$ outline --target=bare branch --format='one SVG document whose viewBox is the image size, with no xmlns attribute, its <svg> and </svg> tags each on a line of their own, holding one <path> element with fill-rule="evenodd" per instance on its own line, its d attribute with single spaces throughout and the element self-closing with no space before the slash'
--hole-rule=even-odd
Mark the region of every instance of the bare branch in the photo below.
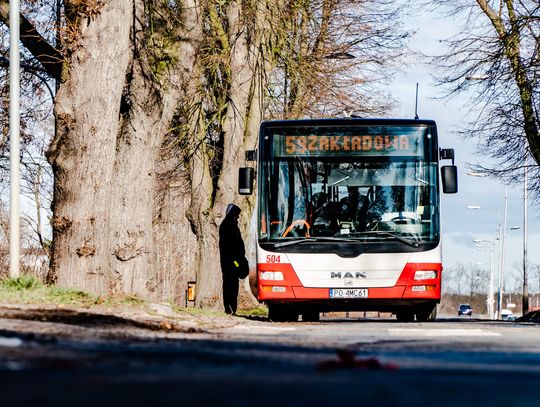
<svg viewBox="0 0 540 407">
<path fill-rule="evenodd" d="M 20 39 L 23 44 L 41 64 L 47 73 L 51 77 L 59 80 L 61 77 L 61 73 L 63 57 L 61 53 L 39 34 L 35 27 L 22 13 L 20 16 Z M 0 19 L 5 25 L 9 26 L 9 0 L 0 0 Z"/>
</svg>

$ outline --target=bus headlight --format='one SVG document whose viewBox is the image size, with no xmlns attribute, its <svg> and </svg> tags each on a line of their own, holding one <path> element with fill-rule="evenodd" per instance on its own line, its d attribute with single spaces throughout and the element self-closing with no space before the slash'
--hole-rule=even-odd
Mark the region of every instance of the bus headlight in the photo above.
<svg viewBox="0 0 540 407">
<path fill-rule="evenodd" d="M 414 280 L 419 280 L 436 279 L 437 277 L 437 271 L 433 270 L 418 270 L 420 271 L 416 271 L 414 276 Z"/>
<path fill-rule="evenodd" d="M 260 273 L 260 279 L 263 280 L 267 280 L 280 281 L 284 280 L 284 277 L 282 272 L 278 271 L 264 271 Z"/>
</svg>

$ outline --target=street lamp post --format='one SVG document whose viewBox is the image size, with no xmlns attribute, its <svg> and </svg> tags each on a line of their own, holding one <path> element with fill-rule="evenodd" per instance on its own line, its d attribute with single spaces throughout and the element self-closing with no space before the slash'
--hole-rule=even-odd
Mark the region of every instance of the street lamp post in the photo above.
<svg viewBox="0 0 540 407">
<path fill-rule="evenodd" d="M 491 320 L 495 319 L 494 316 L 494 306 L 493 308 L 494 302 L 493 298 L 494 290 L 494 279 L 493 256 L 493 251 L 495 244 L 495 240 L 474 239 L 473 241 L 477 248 L 481 249 L 484 243 L 489 244 L 489 250 L 490 254 L 489 267 L 490 272 L 489 277 L 489 284 L 487 296 L 487 306 L 488 316 Z"/>
<path fill-rule="evenodd" d="M 503 224 L 501 222 L 501 215 L 498 210 L 491 208 L 483 208 L 484 209 L 496 211 L 498 215 L 499 225 L 499 240 L 500 244 L 499 257 L 498 284 L 497 313 L 495 319 L 501 319 L 502 300 L 504 289 L 504 262 L 505 242 L 507 223 L 508 194 L 508 184 L 505 183 L 504 219 Z M 466 174 L 475 177 L 485 177 L 489 174 L 482 172 L 470 172 Z M 467 209 L 483 209 L 479 206 L 468 205 Z"/>
<path fill-rule="evenodd" d="M 10 130 L 10 223 L 9 239 L 10 243 L 10 277 L 15 278 L 19 277 L 20 264 L 20 204 L 19 200 L 20 188 L 20 105 L 20 53 L 19 49 L 20 29 L 20 4 L 19 0 L 11 0 L 9 4 L 10 32 L 10 88 L 10 118 L 9 122 Z"/>
<path fill-rule="evenodd" d="M 504 227 L 502 221 L 500 211 L 494 208 L 484 207 L 479 206 L 475 205 L 469 205 L 466 207 L 467 209 L 478 210 L 482 209 L 496 212 L 498 216 L 498 230 L 499 250 L 498 273 L 498 280 L 497 303 L 497 310 L 494 319 L 499 319 L 502 307 L 503 281 L 504 256 L 506 223 L 507 211 L 507 206 L 506 205 L 507 195 L 505 191 L 505 202 L 504 223 Z"/>
<path fill-rule="evenodd" d="M 513 226 L 507 229 L 507 187 L 505 190 L 505 199 L 504 220 L 502 225 L 500 212 L 497 209 L 472 205 L 465 206 L 468 209 L 472 209 L 476 210 L 483 209 L 497 212 L 499 221 L 498 233 L 499 247 L 499 258 L 498 281 L 497 304 L 497 311 L 494 319 L 500 319 L 501 317 L 502 304 L 504 292 L 504 257 L 506 233 L 506 229 L 513 230 L 520 229 L 520 226 Z"/>
<path fill-rule="evenodd" d="M 9 67 L 9 126 L 10 148 L 10 207 L 9 230 L 9 277 L 14 278 L 19 277 L 20 271 L 20 176 L 20 80 L 21 68 L 38 78 L 47 88 L 53 101 L 55 95 L 48 83 L 34 68 L 20 63 L 20 0 L 9 0 L 9 22 L 10 44 L 9 61 L 4 57 L 0 57 L 0 65 Z M 60 9 L 60 0 L 57 0 L 57 21 L 59 21 Z"/>
<path fill-rule="evenodd" d="M 528 210 L 527 189 L 528 191 L 527 178 L 528 173 L 527 164 L 527 159 L 525 158 L 524 172 L 523 195 L 523 278 L 522 301 L 522 315 L 528 313 L 529 306 L 528 295 L 528 284 L 527 261 L 527 254 L 528 216 Z"/>
<path fill-rule="evenodd" d="M 504 252 L 506 236 L 507 220 L 508 196 L 508 184 L 505 184 L 505 190 L 504 213 L 504 220 L 502 237 L 501 248 L 501 255 L 500 253 L 501 265 L 499 270 L 498 293 L 497 319 L 501 319 L 502 317 L 501 313 L 504 290 L 504 264 L 505 250 Z"/>
</svg>

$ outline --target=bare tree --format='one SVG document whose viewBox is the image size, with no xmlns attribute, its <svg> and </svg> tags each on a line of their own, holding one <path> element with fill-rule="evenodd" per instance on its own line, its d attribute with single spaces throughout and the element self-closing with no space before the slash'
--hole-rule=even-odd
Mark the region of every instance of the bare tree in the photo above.
<svg viewBox="0 0 540 407">
<path fill-rule="evenodd" d="M 391 108 L 391 96 L 382 93 L 379 87 L 395 70 L 406 49 L 404 42 L 409 34 L 400 25 L 401 10 L 394 1 L 344 0 L 318 0 L 308 1 L 288 0 L 282 11 L 281 22 L 275 29 L 276 51 L 276 67 L 271 77 L 269 116 L 277 118 L 320 117 L 344 116 L 353 113 L 361 115 L 387 115 Z"/>
<path fill-rule="evenodd" d="M 44 158 L 44 154 L 51 140 L 53 131 L 53 112 L 54 84 L 46 68 L 51 66 L 45 58 L 42 65 L 29 51 L 23 50 L 21 66 L 22 70 L 21 79 L 21 131 L 22 135 L 21 166 L 23 203 L 22 207 L 23 227 L 22 231 L 23 253 L 40 252 L 40 264 L 38 273 L 43 276 L 42 263 L 46 263 L 51 238 L 50 228 L 47 224 L 51 214 L 50 208 L 52 188 L 52 175 L 50 166 Z M 5 108 L 0 111 L 0 180 L 3 196 L 7 196 L 7 189 L 3 189 L 9 181 L 8 164 L 9 145 L 8 140 L 8 82 L 7 78 L 9 65 L 8 54 L 8 28 L 2 25 L 0 29 L 0 104 Z M 54 43 L 56 16 L 54 2 L 41 2 L 31 1 L 22 3 L 23 13 L 38 18 L 33 26 L 26 18 L 22 20 L 22 41 L 31 49 L 36 49 L 39 44 L 39 38 L 47 38 L 46 43 Z M 6 18 L 8 13 L 7 2 L 0 4 L 0 19 Z M 45 33 L 45 37 L 36 37 L 37 30 Z M 50 53 L 54 58 L 57 54 L 52 46 Z M 2 240 L 1 245 L 7 245 L 7 240 Z"/>
<path fill-rule="evenodd" d="M 463 135 L 479 140 L 478 148 L 480 152 L 494 157 L 497 161 L 493 167 L 477 165 L 477 169 L 511 180 L 519 180 L 523 175 L 523 167 L 528 166 L 532 181 L 528 188 L 537 198 L 540 185 L 539 169 L 540 157 L 539 111 L 540 43 L 540 4 L 534 0 L 503 0 L 499 1 L 477 0 L 459 0 L 450 2 L 437 0 L 428 2 L 447 12 L 456 21 L 464 21 L 459 34 L 445 42 L 449 49 L 445 54 L 434 57 L 431 61 L 441 69 L 439 83 L 448 89 L 447 97 L 474 89 L 474 95 L 471 105 L 476 116 L 469 128 L 462 131 Z"/>
</svg>

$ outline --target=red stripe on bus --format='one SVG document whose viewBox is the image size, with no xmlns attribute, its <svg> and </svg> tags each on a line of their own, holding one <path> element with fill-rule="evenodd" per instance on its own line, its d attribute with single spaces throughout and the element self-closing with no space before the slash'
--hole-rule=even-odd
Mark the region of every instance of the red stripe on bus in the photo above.
<svg viewBox="0 0 540 407">
<path fill-rule="evenodd" d="M 439 300 L 441 295 L 441 283 L 442 263 L 407 263 L 402 271 L 400 276 L 397 281 L 395 286 L 391 287 L 366 287 L 369 291 L 369 299 L 426 299 Z M 283 273 L 284 280 L 262 280 L 258 277 L 258 299 L 262 301 L 276 299 L 289 299 L 293 300 L 304 299 L 329 299 L 329 287 L 317 288 L 313 288 L 303 287 L 298 277 L 291 264 L 287 263 L 279 263 L 271 264 L 261 263 L 257 265 L 258 273 L 265 271 L 279 271 Z M 436 271 L 438 276 L 434 279 L 414 280 L 415 271 L 432 271 Z M 426 291 L 413 291 L 413 286 L 425 286 Z M 276 290 L 285 290 L 284 292 L 280 291 L 273 291 L 272 287 L 285 287 Z"/>
</svg>

